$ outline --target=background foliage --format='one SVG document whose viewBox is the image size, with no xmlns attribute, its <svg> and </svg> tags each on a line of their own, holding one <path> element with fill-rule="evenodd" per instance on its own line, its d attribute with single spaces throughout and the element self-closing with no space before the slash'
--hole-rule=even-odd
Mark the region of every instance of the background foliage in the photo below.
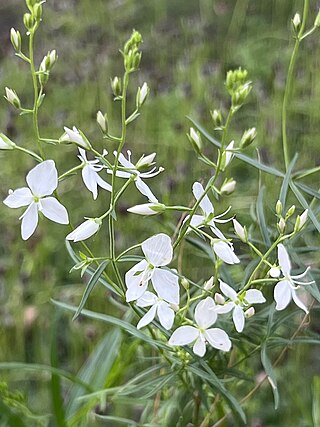
<svg viewBox="0 0 320 427">
<path fill-rule="evenodd" d="M 49 49 L 57 48 L 59 58 L 47 88 L 47 94 L 40 122 L 45 136 L 60 137 L 64 126 L 78 125 L 92 140 L 102 140 L 95 122 L 96 111 L 108 111 L 112 128 L 119 112 L 113 102 L 109 78 L 120 73 L 121 61 L 117 50 L 135 27 L 144 37 L 141 71 L 134 77 L 137 85 L 147 81 L 151 89 L 150 98 L 137 124 L 130 129 L 130 142 L 138 158 L 143 153 L 157 152 L 158 162 L 166 171 L 154 181 L 164 203 L 184 203 L 193 182 L 200 177 L 205 178 L 202 164 L 197 162 L 185 135 L 191 124 L 185 116 L 190 116 L 213 131 L 209 110 L 215 108 L 225 108 L 226 96 L 222 83 L 228 69 L 240 66 L 247 68 L 254 87 L 248 104 L 238 114 L 239 133 L 234 127 L 234 137 L 239 139 L 242 128 L 257 126 L 258 136 L 255 144 L 264 163 L 282 168 L 280 115 L 283 92 L 288 63 L 292 48 L 291 19 L 295 12 L 302 9 L 302 1 L 276 0 L 200 0 L 194 1 L 172 0 L 145 1 L 129 0 L 49 0 L 44 8 L 44 24 L 39 31 L 36 43 L 39 63 Z M 67 274 L 72 265 L 63 244 L 66 231 L 55 223 L 42 223 L 34 237 L 22 245 L 15 213 L 0 205 L 1 226 L 0 256 L 0 361 L 38 364 L 57 368 L 73 375 L 82 369 L 80 377 L 92 384 L 93 390 L 113 385 L 132 377 L 144 360 L 136 360 L 137 341 L 132 338 L 122 340 L 121 333 L 96 320 L 82 317 L 73 323 L 69 314 L 52 305 L 51 298 L 78 305 L 84 287 L 77 273 Z M 319 355 L 315 348 L 299 345 L 294 347 L 277 371 L 282 398 L 280 408 L 274 413 L 272 395 L 268 387 L 264 387 L 247 407 L 250 426 L 315 425 L 320 398 L 319 377 Z M 319 33 L 304 42 L 299 57 L 289 117 L 289 136 L 291 153 L 299 149 L 298 169 L 319 165 L 318 151 L 320 82 L 319 77 Z M 28 425 L 41 425 L 44 419 L 31 415 L 51 413 L 56 407 L 56 418 L 52 425 L 60 425 L 58 386 L 60 375 L 51 377 L 47 369 L 22 370 L 22 365 L 3 365 L 0 377 L 9 384 L 9 392 L 4 383 L 0 388 L 1 404 L 8 408 L 8 400 L 16 402 L 17 412 L 24 415 Z M 32 98 L 30 81 L 23 62 L 15 59 L 9 39 L 9 30 L 13 26 L 23 32 L 22 16 L 26 9 L 22 0 L 9 0 L 0 4 L 0 87 L 13 87 L 27 104 Z M 170 231 L 171 225 L 165 216 L 145 221 L 127 218 L 126 208 L 140 202 L 138 193 L 129 192 L 123 200 L 123 210 L 119 222 L 123 232 L 117 236 L 119 246 L 141 241 L 164 226 Z M 256 171 L 235 160 L 231 171 L 238 184 L 234 207 L 240 218 L 248 218 L 258 192 Z M 5 100 L 0 100 L 0 129 L 20 145 L 32 143 L 33 131 L 28 116 L 19 117 L 8 107 Z M 34 164 L 17 153 L 0 153 L 1 166 L 1 196 L 3 200 L 8 189 L 21 186 L 21 177 Z M 77 222 L 89 212 L 84 207 L 92 203 L 90 193 L 79 191 L 80 177 L 74 177 L 64 183 L 65 200 L 70 207 L 78 205 Z M 97 286 L 86 306 L 111 315 L 116 309 L 110 305 L 104 288 Z M 65 162 L 77 164 L 74 149 L 63 147 L 57 161 L 59 171 L 64 169 Z M 271 217 L 279 192 L 280 182 L 265 197 L 266 215 Z M 126 403 L 124 396 L 113 403 L 112 413 L 123 416 Z M 63 395 L 80 392 L 75 387 L 70 390 L 70 382 L 62 380 Z M 94 212 L 104 210 L 105 199 L 102 195 L 95 203 Z M 11 421 L 9 414 L 0 416 L 3 425 L 18 425 Z M 313 331 L 319 333 L 315 311 L 311 317 Z M 315 0 L 310 15 L 315 16 L 317 12 Z M 318 244 L 316 237 L 308 242 L 310 247 Z M 273 177 L 263 176 L 269 187 Z M 108 414 L 109 407 L 96 409 Z M 190 273 L 199 279 L 199 270 Z M 104 420 L 101 425 L 117 425 Z M 255 147 L 248 151 L 256 157 Z M 25 397 L 14 394 L 18 389 Z M 97 247 L 102 253 L 105 247 Z M 128 418 L 136 415 L 128 412 Z"/>
</svg>

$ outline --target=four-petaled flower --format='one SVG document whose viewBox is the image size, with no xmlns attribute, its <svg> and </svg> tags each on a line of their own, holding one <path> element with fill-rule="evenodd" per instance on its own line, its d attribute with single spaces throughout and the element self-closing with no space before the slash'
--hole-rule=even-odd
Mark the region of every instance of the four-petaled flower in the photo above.
<svg viewBox="0 0 320 427">
<path fill-rule="evenodd" d="M 119 163 L 127 170 L 117 170 L 116 176 L 123 178 L 130 178 L 134 175 L 134 181 L 136 186 L 139 191 L 148 198 L 150 202 L 154 203 L 158 203 L 158 201 L 148 186 L 142 179 L 154 177 L 164 170 L 160 167 L 157 171 L 155 167 L 149 171 L 145 172 L 141 172 L 140 170 L 153 164 L 153 160 L 155 156 L 155 153 L 151 154 L 147 156 L 142 156 L 139 160 L 135 166 L 131 161 L 131 153 L 128 149 L 128 159 L 126 159 L 124 155 L 120 152 L 119 159 Z M 112 173 L 112 171 L 108 169 L 108 173 Z M 118 152 L 114 152 L 115 157 Z"/>
<path fill-rule="evenodd" d="M 22 219 L 21 228 L 22 239 L 27 240 L 34 232 L 38 223 L 38 211 L 42 212 L 44 216 L 53 221 L 62 224 L 68 224 L 69 220 L 66 208 L 54 197 L 49 197 L 56 189 L 58 185 L 58 174 L 53 160 L 46 160 L 36 166 L 27 174 L 26 179 L 28 186 L 10 191 L 8 197 L 4 200 L 4 204 L 11 208 L 17 208 L 29 206 L 19 219 Z"/>
<path fill-rule="evenodd" d="M 215 223 L 225 223 L 230 221 L 232 219 L 224 220 L 220 219 L 225 213 L 219 215 L 214 218 L 214 208 L 207 195 L 203 196 L 205 191 L 203 187 L 198 181 L 193 184 L 193 194 L 197 201 L 201 198 L 200 205 L 201 210 L 202 208 L 203 215 L 193 215 L 190 222 L 190 226 L 196 228 L 200 228 L 206 226 L 210 227 L 211 230 L 219 240 L 219 241 L 213 243 L 213 249 L 217 256 L 221 259 L 226 263 L 231 264 L 239 263 L 240 262 L 239 258 L 235 255 L 233 247 L 231 243 L 227 241 L 227 240 L 221 231 L 217 227 Z"/>
<path fill-rule="evenodd" d="M 297 297 L 296 290 L 300 287 L 296 285 L 306 285 L 313 284 L 315 281 L 307 282 L 302 282 L 295 280 L 306 276 L 310 268 L 309 266 L 304 273 L 296 276 L 291 276 L 291 264 L 289 256 L 286 249 L 283 244 L 278 244 L 278 259 L 281 270 L 284 277 L 278 282 L 274 289 L 274 297 L 276 304 L 276 310 L 280 311 L 286 308 L 292 299 L 298 307 L 308 313 L 308 310 L 301 300 Z"/>
<path fill-rule="evenodd" d="M 138 330 L 139 329 L 147 325 L 153 321 L 156 315 L 159 319 L 161 325 L 167 330 L 171 329 L 174 321 L 174 311 L 167 302 L 153 294 L 152 292 L 146 291 L 137 301 L 137 306 L 142 307 L 151 307 L 147 312 L 140 320 L 137 326 Z"/>
<path fill-rule="evenodd" d="M 233 320 L 236 330 L 240 333 L 244 330 L 245 318 L 244 308 L 246 308 L 252 304 L 262 303 L 267 302 L 263 295 L 261 291 L 256 289 L 250 289 L 244 292 L 237 293 L 234 289 L 227 284 L 220 280 L 220 288 L 223 294 L 231 300 L 224 305 L 218 308 L 218 313 L 220 314 L 227 313 L 233 310 L 232 316 Z"/>
<path fill-rule="evenodd" d="M 194 317 L 197 326 L 182 326 L 175 330 L 169 340 L 169 344 L 175 346 L 182 346 L 187 344 L 194 343 L 193 348 L 194 353 L 201 357 L 206 353 L 206 341 L 213 347 L 219 350 L 225 351 L 229 351 L 231 347 L 231 342 L 226 332 L 219 328 L 209 328 L 214 324 L 217 319 L 217 314 L 215 302 L 211 297 L 207 297 L 207 298 L 199 302 L 196 307 Z"/>
<path fill-rule="evenodd" d="M 153 287 L 160 298 L 172 304 L 179 304 L 179 289 L 178 276 L 169 270 L 160 268 L 166 266 L 171 262 L 173 255 L 173 249 L 171 243 L 170 237 L 165 234 L 161 233 L 146 240 L 142 243 L 142 250 L 146 259 L 142 260 L 128 271 L 125 276 L 125 282 L 127 287 L 126 298 L 127 302 L 133 301 L 139 299 L 146 291 L 150 279 Z"/>
<path fill-rule="evenodd" d="M 112 188 L 110 184 L 104 181 L 98 174 L 104 167 L 99 164 L 99 159 L 91 160 L 87 160 L 86 153 L 85 149 L 79 148 L 80 155 L 78 157 L 83 165 L 82 172 L 82 176 L 84 183 L 88 190 L 92 192 L 94 201 L 97 197 L 98 193 L 98 186 L 106 190 L 111 192 Z"/>
</svg>

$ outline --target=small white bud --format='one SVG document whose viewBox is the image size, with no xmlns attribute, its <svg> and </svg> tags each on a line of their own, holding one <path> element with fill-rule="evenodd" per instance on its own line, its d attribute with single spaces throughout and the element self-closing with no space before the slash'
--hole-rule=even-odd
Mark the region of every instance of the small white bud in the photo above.
<svg viewBox="0 0 320 427">
<path fill-rule="evenodd" d="M 251 307 L 245 311 L 244 314 L 246 318 L 250 318 L 251 317 L 255 314 L 255 310 L 254 307 Z"/>
<path fill-rule="evenodd" d="M 281 272 L 280 268 L 275 266 L 273 266 L 269 271 L 268 273 L 270 277 L 274 278 L 278 278 L 280 276 Z"/>
<path fill-rule="evenodd" d="M 140 215 L 149 216 L 158 214 L 165 211 L 166 207 L 164 204 L 158 203 L 145 203 L 147 204 L 136 205 L 132 207 L 127 209 L 128 212 Z"/>
<path fill-rule="evenodd" d="M 13 141 L 10 140 L 5 134 L 1 133 L 0 134 L 0 150 L 11 150 L 15 149 L 16 145 Z"/>
<path fill-rule="evenodd" d="M 102 115 L 104 114 L 100 111 L 98 111 L 97 114 L 97 119 L 96 117 L 97 122 L 103 133 L 106 133 L 107 131 L 107 115 Z"/>
<path fill-rule="evenodd" d="M 195 131 L 195 129 L 191 127 L 189 133 L 188 135 L 187 133 L 188 138 L 192 145 L 195 151 L 199 154 L 201 154 L 202 148 L 202 142 L 201 137 L 199 132 Z"/>
<path fill-rule="evenodd" d="M 212 289 L 214 285 L 213 280 L 214 280 L 212 276 L 211 278 L 204 283 L 204 290 L 208 291 Z"/>
<path fill-rule="evenodd" d="M 5 89 L 6 95 L 5 97 L 9 103 L 18 109 L 19 109 L 21 105 L 20 100 L 15 91 L 7 87 Z"/>
<path fill-rule="evenodd" d="M 11 42 L 14 48 L 17 52 L 20 52 L 21 50 L 21 37 L 20 32 L 16 30 L 13 28 L 11 28 L 10 32 L 10 36 Z"/>
<path fill-rule="evenodd" d="M 300 229 L 304 226 L 308 218 L 308 209 L 307 209 L 301 214 L 300 219 Z"/>
<path fill-rule="evenodd" d="M 85 135 L 74 126 L 72 130 L 64 126 L 65 134 L 60 138 L 60 142 L 69 142 L 74 143 L 82 148 L 89 150 L 91 149 L 91 146 Z"/>
<path fill-rule="evenodd" d="M 247 147 L 248 146 L 253 142 L 257 135 L 256 128 L 252 128 L 247 130 L 246 130 L 243 135 L 240 142 L 240 147 L 243 148 Z"/>
<path fill-rule="evenodd" d="M 277 215 L 281 215 L 282 213 L 283 205 L 282 207 L 282 203 L 279 199 L 276 204 L 276 213 Z"/>
<path fill-rule="evenodd" d="M 284 229 L 285 229 L 286 223 L 284 219 L 284 218 L 281 217 L 280 220 L 279 219 L 277 226 L 278 224 L 278 228 L 281 233 L 283 233 Z"/>
<path fill-rule="evenodd" d="M 153 162 L 156 155 L 156 153 L 152 153 L 148 155 L 147 156 L 143 155 L 141 157 L 135 165 L 138 170 L 141 169 L 151 166 L 155 163 Z"/>
<path fill-rule="evenodd" d="M 295 210 L 295 205 L 292 205 L 288 210 L 286 214 L 286 218 L 288 218 L 294 214 Z"/>
<path fill-rule="evenodd" d="M 301 18 L 299 13 L 296 13 L 293 18 L 292 21 L 292 23 L 294 31 L 298 32 L 300 28 L 301 24 Z"/>
<path fill-rule="evenodd" d="M 216 293 L 214 297 L 216 303 L 221 305 L 225 304 L 225 299 L 222 294 L 218 293 Z"/>
<path fill-rule="evenodd" d="M 230 194 L 235 190 L 236 182 L 234 179 L 229 179 L 231 180 L 226 180 L 222 185 L 220 190 L 221 192 L 221 194 Z"/>
<path fill-rule="evenodd" d="M 100 219 L 96 218 L 94 219 L 88 219 L 77 227 L 77 228 L 67 235 L 66 238 L 67 240 L 71 240 L 75 242 L 81 241 L 87 239 L 93 235 L 98 231 L 100 227 L 102 222 Z"/>
<path fill-rule="evenodd" d="M 235 232 L 238 237 L 244 242 L 248 241 L 247 240 L 247 234 L 245 228 L 235 219 L 233 219 L 233 223 Z"/>
<path fill-rule="evenodd" d="M 136 106 L 138 110 L 144 103 L 149 93 L 149 88 L 146 82 L 144 82 L 141 88 L 139 86 L 136 99 Z"/>
<path fill-rule="evenodd" d="M 229 165 L 234 156 L 233 149 L 234 151 L 234 144 L 235 144 L 234 140 L 232 140 L 225 149 L 225 159 L 224 168 Z"/>
</svg>

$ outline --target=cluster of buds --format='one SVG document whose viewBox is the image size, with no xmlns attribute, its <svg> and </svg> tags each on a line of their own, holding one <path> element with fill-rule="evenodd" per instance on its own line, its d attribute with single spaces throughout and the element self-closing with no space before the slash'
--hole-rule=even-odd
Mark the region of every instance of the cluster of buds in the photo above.
<svg viewBox="0 0 320 427">
<path fill-rule="evenodd" d="M 136 71 L 139 67 L 141 59 L 141 52 L 139 51 L 139 47 L 142 42 L 142 37 L 140 33 L 134 30 L 129 40 L 125 44 L 123 53 L 124 59 L 124 65 L 126 72 L 130 73 Z"/>
<path fill-rule="evenodd" d="M 288 219 L 294 214 L 295 210 L 295 205 L 293 205 L 289 208 L 284 217 L 283 218 L 282 211 L 283 213 L 283 208 L 282 204 L 280 200 L 278 200 L 276 204 L 276 214 L 279 219 L 277 225 L 278 231 L 283 235 Z M 305 224 L 307 220 L 308 216 L 308 210 L 306 209 L 301 215 L 297 215 L 294 227 L 294 232 L 296 232 L 300 231 Z"/>
<path fill-rule="evenodd" d="M 29 12 L 25 13 L 23 17 L 23 21 L 26 28 L 29 31 L 33 30 L 33 28 L 37 25 L 38 25 L 42 18 L 42 5 L 43 1 L 35 0 L 26 0 L 26 4 L 29 10 Z"/>
<path fill-rule="evenodd" d="M 232 101 L 232 107 L 234 111 L 238 110 L 243 104 L 245 100 L 249 94 L 252 88 L 251 82 L 247 80 L 248 72 L 240 68 L 236 70 L 232 70 L 228 71 L 225 84 L 229 94 L 230 94 Z"/>
<path fill-rule="evenodd" d="M 47 54 L 43 59 L 40 65 L 38 75 L 39 73 L 39 81 L 42 87 L 44 87 L 47 82 L 49 78 L 49 74 L 52 68 L 56 62 L 58 57 L 57 56 L 56 50 L 52 50 L 47 53 Z"/>
</svg>

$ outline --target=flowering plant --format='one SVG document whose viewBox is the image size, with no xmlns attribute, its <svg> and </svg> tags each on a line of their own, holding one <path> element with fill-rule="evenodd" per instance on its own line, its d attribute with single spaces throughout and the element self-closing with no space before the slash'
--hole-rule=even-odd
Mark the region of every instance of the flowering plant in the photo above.
<svg viewBox="0 0 320 427">
<path fill-rule="evenodd" d="M 149 181 L 165 169 L 155 167 L 155 153 L 143 154 L 135 164 L 131 151 L 127 150 L 127 158 L 123 153 L 129 146 L 127 131 L 139 117 L 148 100 L 149 90 L 147 83 L 137 88 L 134 110 L 130 113 L 128 89 L 132 74 L 138 71 L 142 54 L 140 48 L 143 37 L 135 30 L 121 51 L 124 75 L 110 80 L 114 101 L 120 104 L 121 115 L 120 134 L 111 134 L 107 115 L 97 111 L 97 123 L 103 135 L 104 147 L 99 151 L 97 144 L 76 127 L 64 127 L 64 133 L 58 138 L 42 138 L 39 129 L 38 116 L 52 68 L 57 60 L 56 50 L 49 52 L 36 69 L 33 50 L 34 37 L 42 18 L 42 1 L 25 0 L 29 11 L 23 16 L 29 42 L 29 53 L 22 52 L 20 32 L 11 29 L 11 41 L 18 57 L 30 66 L 34 88 L 33 108 L 25 108 L 16 92 L 10 88 L 5 89 L 7 101 L 21 113 L 32 116 L 37 147 L 32 149 L 21 147 L 4 134 L 0 135 L 0 150 L 21 150 L 34 159 L 35 164 L 26 176 L 27 187 L 10 190 L 3 203 L 10 208 L 28 207 L 20 217 L 22 240 L 32 238 L 42 214 L 51 221 L 71 227 L 66 232 L 66 246 L 74 262 L 72 270 L 81 270 L 81 276 L 89 277 L 78 308 L 57 300 L 54 304 L 75 313 L 74 320 L 80 316 L 97 317 L 97 313 L 84 309 L 93 288 L 99 283 L 108 289 L 108 300 L 121 307 L 117 316 L 98 313 L 98 318 L 123 329 L 154 350 L 154 359 L 160 363 L 146 369 L 127 383 L 82 394 L 80 398 L 88 404 L 87 413 L 100 401 L 119 394 L 134 395 L 137 384 L 146 396 L 162 402 L 155 412 L 148 406 L 141 415 L 141 425 L 186 425 L 191 422 L 196 426 L 221 425 L 230 414 L 246 423 L 243 405 L 267 378 L 272 386 L 276 408 L 280 399 L 274 368 L 279 361 L 272 362 L 269 355 L 277 328 L 284 321 L 281 312 L 290 306 L 291 299 L 305 314 L 298 329 L 304 324 L 315 300 L 320 302 L 320 295 L 315 283 L 315 276 L 311 265 L 302 273 L 291 275 L 292 271 L 302 268 L 299 262 L 292 268 L 289 254 L 304 231 L 320 231 L 315 207 L 320 193 L 298 180 L 306 175 L 294 175 L 293 170 L 298 156 L 290 158 L 285 123 L 293 64 L 289 71 L 283 106 L 283 146 L 285 165 L 284 171 L 276 169 L 248 156 L 245 151 L 256 139 L 256 128 L 244 130 L 241 137 L 230 141 L 230 130 L 234 117 L 244 105 L 252 89 L 247 71 L 241 68 L 227 72 L 225 84 L 229 97 L 229 109 L 226 116 L 218 109 L 211 112 L 214 128 L 214 137 L 194 120 L 187 136 L 199 160 L 206 164 L 208 180 L 196 176 L 187 199 L 192 199 L 192 204 L 170 206 L 158 200 Z M 273 221 L 267 224 L 261 195 L 257 202 L 255 225 L 249 220 L 236 219 L 236 210 L 231 206 L 226 210 L 221 209 L 224 198 L 236 191 L 237 183 L 229 174 L 236 159 L 276 178 L 281 182 L 278 200 L 273 201 Z M 147 221 L 157 215 L 173 213 L 180 215 L 177 224 L 141 240 L 121 251 L 118 247 L 116 237 L 119 203 L 128 188 L 138 189 L 141 203 L 127 209 L 131 219 Z M 102 214 L 82 220 L 75 209 L 66 210 L 58 183 L 81 171 L 82 188 L 91 192 L 95 201 L 102 192 L 108 197 L 108 206 Z M 239 376 L 234 367 L 247 364 L 250 354 L 260 350 L 265 377 L 254 387 L 240 400 L 237 387 L 228 384 Z M 53 144 L 62 149 L 64 144 L 72 144 L 81 163 L 59 175 L 55 161 L 47 158 L 47 144 Z M 109 250 L 101 256 L 94 256 L 89 239 L 107 239 Z M 317 21 L 307 33 L 294 17 L 294 32 L 298 44 L 318 27 Z M 211 272 L 209 277 L 192 273 L 190 266 L 199 262 L 199 253 Z M 187 401 L 187 405 L 173 413 L 171 400 L 164 398 L 168 392 L 175 395 L 175 401 Z M 67 423 L 82 415 L 77 401 L 70 410 Z M 290 189 L 296 197 L 300 214 L 296 215 L 296 206 L 287 207 Z M 189 245 L 195 252 L 185 256 L 184 245 Z M 79 224 L 75 229 L 69 223 L 69 216 Z M 185 269 L 181 260 L 185 258 L 189 264 Z M 314 197 L 309 204 L 306 195 Z M 297 281 L 307 276 L 307 281 Z"/>
</svg>

